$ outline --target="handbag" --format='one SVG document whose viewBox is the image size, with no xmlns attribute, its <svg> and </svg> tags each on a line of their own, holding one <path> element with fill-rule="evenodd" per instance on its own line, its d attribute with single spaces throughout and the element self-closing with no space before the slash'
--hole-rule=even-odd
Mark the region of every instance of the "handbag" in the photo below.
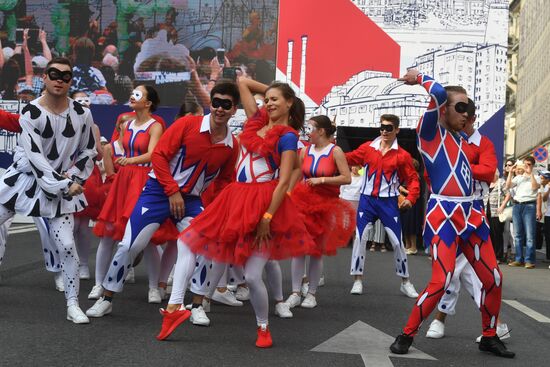
<svg viewBox="0 0 550 367">
<path fill-rule="evenodd" d="M 509 207 L 504 208 L 503 212 L 499 214 L 498 215 L 499 221 L 503 223 L 507 221 L 512 219 L 513 207 L 507 206 Z"/>
</svg>

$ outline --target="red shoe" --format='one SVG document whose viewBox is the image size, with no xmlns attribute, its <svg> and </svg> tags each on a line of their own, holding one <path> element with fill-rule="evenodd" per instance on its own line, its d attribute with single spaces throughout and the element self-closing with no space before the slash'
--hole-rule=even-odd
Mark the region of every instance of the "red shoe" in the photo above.
<svg viewBox="0 0 550 367">
<path fill-rule="evenodd" d="M 177 327 L 191 316 L 191 312 L 183 307 L 175 311 L 170 313 L 163 309 L 158 309 L 163 317 L 162 325 L 160 333 L 156 336 L 157 340 L 165 340 Z"/>
<path fill-rule="evenodd" d="M 269 330 L 267 326 L 264 328 L 260 326 L 257 330 L 257 334 L 256 346 L 260 348 L 268 348 L 272 346 L 273 344 L 271 335 Z"/>
</svg>

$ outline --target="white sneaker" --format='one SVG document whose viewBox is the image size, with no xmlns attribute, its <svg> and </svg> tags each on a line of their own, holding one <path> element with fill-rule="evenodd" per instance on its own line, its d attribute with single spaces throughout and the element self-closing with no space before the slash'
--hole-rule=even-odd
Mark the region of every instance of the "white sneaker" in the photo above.
<svg viewBox="0 0 550 367">
<path fill-rule="evenodd" d="M 60 271 L 54 274 L 55 287 L 56 289 L 57 290 L 61 292 L 64 292 L 64 282 L 63 278 L 62 271 Z"/>
<path fill-rule="evenodd" d="M 497 324 L 496 333 L 500 340 L 511 338 L 510 337 L 510 332 L 508 328 L 507 324 Z M 481 335 L 476 339 L 476 343 L 480 343 L 482 335 L 481 337 Z"/>
<path fill-rule="evenodd" d="M 210 303 L 211 305 L 210 301 L 205 298 L 204 297 L 202 303 L 202 307 L 204 311 L 204 312 L 209 313 L 211 310 Z M 192 304 L 189 304 L 184 307 L 188 310 L 192 310 Z"/>
<path fill-rule="evenodd" d="M 418 296 L 418 294 L 414 287 L 414 285 L 409 281 L 405 282 L 407 283 L 402 283 L 400 289 L 400 291 L 408 297 L 411 298 L 415 298 L 415 300 Z"/>
<path fill-rule="evenodd" d="M 285 302 L 287 305 L 288 303 L 289 308 L 293 308 L 301 304 L 301 296 L 295 293 L 292 293 Z"/>
<path fill-rule="evenodd" d="M 86 264 L 85 266 L 79 266 L 79 278 L 83 280 L 87 280 L 90 279 L 90 273 L 89 268 Z"/>
<path fill-rule="evenodd" d="M 74 304 L 76 305 L 72 305 L 67 308 L 67 320 L 71 321 L 76 324 L 86 324 L 90 322 L 89 319 L 84 313 L 79 306 L 80 305 Z"/>
<path fill-rule="evenodd" d="M 248 301 L 250 298 L 250 293 L 248 287 L 240 286 L 242 287 L 237 287 L 235 294 L 236 299 L 240 301 Z"/>
<path fill-rule="evenodd" d="M 129 270 L 125 279 L 125 283 L 135 284 L 135 272 L 133 267 L 132 266 Z"/>
<path fill-rule="evenodd" d="M 290 310 L 290 306 L 285 302 L 277 302 L 275 306 L 275 315 L 279 316 L 281 318 L 292 318 L 293 316 L 292 312 Z"/>
<path fill-rule="evenodd" d="M 325 285 L 325 277 L 323 274 L 319 280 L 318 286 L 321 287 Z"/>
<path fill-rule="evenodd" d="M 426 334 L 427 339 L 428 338 L 439 339 L 444 337 L 445 325 L 445 324 L 440 321 L 436 319 L 434 319 L 430 325 L 430 326 Z"/>
<path fill-rule="evenodd" d="M 148 295 L 148 303 L 160 304 L 162 300 L 162 296 L 160 291 L 158 287 L 156 288 L 149 288 Z"/>
<path fill-rule="evenodd" d="M 240 301 L 236 299 L 235 295 L 231 292 L 226 290 L 226 291 L 222 293 L 220 292 L 216 289 L 212 297 L 212 300 L 230 306 L 243 306 L 243 302 Z"/>
<path fill-rule="evenodd" d="M 303 308 L 313 308 L 317 306 L 315 295 L 308 293 L 304 300 L 302 302 L 300 306 Z"/>
<path fill-rule="evenodd" d="M 236 292 L 239 287 L 237 285 L 233 284 L 234 285 L 227 285 L 227 289 L 232 292 Z"/>
<path fill-rule="evenodd" d="M 306 297 L 308 293 L 309 287 L 309 282 L 305 282 L 307 283 L 302 283 L 301 290 L 301 295 L 302 297 Z"/>
<path fill-rule="evenodd" d="M 158 290 L 159 288 L 160 295 L 162 300 L 166 300 L 168 298 L 168 294 L 166 289 L 159 287 Z"/>
<path fill-rule="evenodd" d="M 96 300 L 103 296 L 104 288 L 101 286 L 103 285 L 94 285 L 94 286 L 88 296 L 88 299 L 91 300 Z"/>
<path fill-rule="evenodd" d="M 210 321 L 205 312 L 202 306 L 199 306 L 199 307 L 191 309 L 191 313 L 190 320 L 194 325 L 205 326 L 209 326 L 210 322 Z"/>
<path fill-rule="evenodd" d="M 361 278 L 354 281 L 351 291 L 349 292 L 354 295 L 361 295 L 363 292 L 363 286 Z"/>
<path fill-rule="evenodd" d="M 93 306 L 86 311 L 86 315 L 90 317 L 94 317 L 98 318 L 108 314 L 112 312 L 112 302 L 106 301 L 103 296 L 101 298 L 97 300 Z"/>
</svg>

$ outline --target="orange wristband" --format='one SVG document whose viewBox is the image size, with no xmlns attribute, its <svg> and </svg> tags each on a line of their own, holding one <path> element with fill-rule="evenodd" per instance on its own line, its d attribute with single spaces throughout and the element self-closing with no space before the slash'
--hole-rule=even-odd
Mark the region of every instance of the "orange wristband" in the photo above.
<svg viewBox="0 0 550 367">
<path fill-rule="evenodd" d="M 273 215 L 267 212 L 266 211 L 263 215 L 263 218 L 269 220 L 271 220 L 273 216 Z"/>
</svg>

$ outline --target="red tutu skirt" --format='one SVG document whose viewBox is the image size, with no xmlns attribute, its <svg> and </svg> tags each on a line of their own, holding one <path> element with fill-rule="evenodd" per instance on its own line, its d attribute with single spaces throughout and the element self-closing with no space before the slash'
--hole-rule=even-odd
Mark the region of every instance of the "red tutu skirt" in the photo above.
<svg viewBox="0 0 550 367">
<path fill-rule="evenodd" d="M 297 208 L 303 215 L 305 222 L 307 228 L 314 240 L 316 245 L 309 254 L 313 256 L 330 255 L 336 255 L 337 249 L 347 245 L 355 230 L 356 222 L 355 218 L 356 212 L 352 205 L 336 196 L 328 194 L 329 191 L 323 190 L 323 186 L 312 187 L 300 182 L 294 189 L 292 193 L 292 197 Z"/>
<path fill-rule="evenodd" d="M 124 234 L 127 223 L 149 176 L 150 167 L 146 167 L 129 165 L 120 168 L 113 181 L 104 204 L 94 227 L 94 233 L 99 237 L 109 237 L 117 241 L 121 240 Z M 167 219 L 155 233 L 151 241 L 156 244 L 162 244 L 169 240 L 176 240 L 179 233 L 171 220 Z"/>
<path fill-rule="evenodd" d="M 258 252 L 268 258 L 279 260 L 308 254 L 315 245 L 305 226 L 301 214 L 297 211 L 291 198 L 286 197 L 272 218 L 270 228 L 272 237 L 267 246 L 263 244 L 260 250 L 254 244 L 256 227 L 270 204 L 277 181 L 271 181 L 263 183 L 244 183 L 234 182 L 227 186 L 203 212 L 192 221 L 190 226 L 180 234 L 180 239 L 189 246 L 194 253 L 201 254 L 208 258 L 221 262 L 243 265 L 252 254 Z"/>
<path fill-rule="evenodd" d="M 84 195 L 88 204 L 84 210 L 79 212 L 74 213 L 74 217 L 87 217 L 95 221 L 97 218 L 101 210 L 106 198 L 108 190 L 106 190 L 100 172 L 99 167 L 95 165 L 91 174 L 84 186 Z"/>
</svg>

